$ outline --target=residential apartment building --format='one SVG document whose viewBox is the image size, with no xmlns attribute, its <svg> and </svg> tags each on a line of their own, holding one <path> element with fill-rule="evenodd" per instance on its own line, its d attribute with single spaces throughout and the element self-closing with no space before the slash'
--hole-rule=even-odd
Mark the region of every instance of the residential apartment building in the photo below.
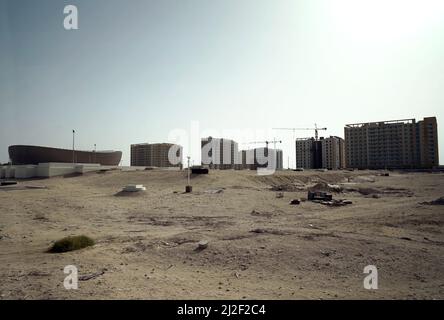
<svg viewBox="0 0 444 320">
<path fill-rule="evenodd" d="M 258 168 L 268 168 L 276 170 L 283 170 L 283 151 L 279 149 L 265 148 L 256 148 L 249 150 L 242 150 L 238 152 L 238 162 L 235 166 L 235 170 L 245 170 L 243 169 L 255 170 Z"/>
<path fill-rule="evenodd" d="M 309 169 L 310 168 L 314 168 L 314 159 L 315 139 L 313 138 L 304 138 L 300 139 L 296 139 L 295 144 L 296 142 L 296 167 L 299 168 Z"/>
<path fill-rule="evenodd" d="M 211 169 L 235 169 L 235 164 L 239 162 L 238 157 L 238 143 L 234 141 L 229 139 L 208 137 L 209 138 L 201 138 L 201 159 L 202 165 L 207 165 Z"/>
<path fill-rule="evenodd" d="M 297 168 L 312 169 L 324 168 L 329 169 L 339 169 L 345 167 L 345 144 L 342 138 L 334 136 L 331 136 L 326 138 L 322 137 L 318 140 L 312 138 L 296 139 L 296 158 Z"/>
<path fill-rule="evenodd" d="M 439 165 L 438 140 L 438 133 L 436 117 L 429 117 L 424 119 L 418 123 L 420 156 L 420 166 L 426 168 L 431 168 Z"/>
<path fill-rule="evenodd" d="M 345 126 L 344 130 L 346 147 L 346 167 L 366 169 L 399 168 L 431 168 L 439 165 L 437 123 L 435 117 L 430 117 L 418 122 L 414 119 L 407 119 L 366 123 L 349 124 Z"/>
<path fill-rule="evenodd" d="M 178 145 L 166 143 L 161 143 L 153 144 L 146 143 L 142 144 L 132 144 L 131 147 L 131 161 L 130 159 L 131 166 L 142 166 L 165 167 L 182 167 L 182 147 Z M 172 160 L 173 162 L 169 161 Z"/>
<path fill-rule="evenodd" d="M 336 136 L 331 136 L 320 140 L 321 146 L 322 168 L 333 169 L 338 169 L 345 168 L 345 144 L 344 139 Z"/>
<path fill-rule="evenodd" d="M 250 155 L 246 157 L 253 160 L 252 169 L 263 168 L 267 168 L 277 170 L 283 170 L 283 154 L 282 150 L 263 147 L 261 148 L 257 148 L 247 151 L 247 155 L 250 151 Z"/>
</svg>

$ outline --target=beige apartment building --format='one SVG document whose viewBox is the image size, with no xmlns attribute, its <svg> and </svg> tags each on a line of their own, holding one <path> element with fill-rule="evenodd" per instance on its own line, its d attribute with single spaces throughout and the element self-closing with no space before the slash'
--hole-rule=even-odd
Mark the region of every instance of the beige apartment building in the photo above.
<svg viewBox="0 0 444 320">
<path fill-rule="evenodd" d="M 296 162 L 298 168 L 311 169 L 325 168 L 326 169 L 340 169 L 345 167 L 345 142 L 341 137 L 331 136 L 326 138 L 322 137 L 318 140 L 312 138 L 296 139 Z"/>
<path fill-rule="evenodd" d="M 207 165 L 211 169 L 234 169 L 236 164 L 239 163 L 238 143 L 234 141 L 229 139 L 208 137 L 209 138 L 201 138 L 201 161 L 202 165 Z"/>
<path fill-rule="evenodd" d="M 415 119 L 408 119 L 385 121 L 366 123 L 349 124 L 344 127 L 346 149 L 346 165 L 351 168 L 370 169 L 397 168 L 431 168 L 439 165 L 437 123 L 435 117 L 430 117 L 417 122 Z"/>
<path fill-rule="evenodd" d="M 436 117 L 429 117 L 422 120 L 424 121 L 419 121 L 418 125 L 419 137 L 420 161 L 420 166 L 426 168 L 430 168 L 434 167 L 439 166 L 438 140 L 438 135 L 437 122 Z"/>
<path fill-rule="evenodd" d="M 146 143 L 142 144 L 131 144 L 131 166 L 142 166 L 165 167 L 182 167 L 182 147 L 178 145 L 166 143 L 161 143 L 153 144 Z M 173 163 L 170 162 L 169 155 L 171 149 L 173 161 Z"/>
<path fill-rule="evenodd" d="M 345 168 L 345 142 L 342 138 L 335 136 L 331 136 L 320 140 L 321 141 L 322 159 L 322 168 L 333 169 L 332 170 Z"/>
</svg>

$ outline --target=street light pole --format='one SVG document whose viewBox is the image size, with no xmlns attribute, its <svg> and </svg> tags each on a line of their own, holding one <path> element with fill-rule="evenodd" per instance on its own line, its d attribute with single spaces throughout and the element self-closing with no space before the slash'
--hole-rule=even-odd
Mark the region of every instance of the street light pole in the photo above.
<svg viewBox="0 0 444 320">
<path fill-rule="evenodd" d="M 187 177 L 188 175 L 187 181 L 187 185 L 190 186 L 190 156 L 187 157 L 188 161 L 188 172 Z"/>
<path fill-rule="evenodd" d="M 72 159 L 74 165 L 75 162 L 75 130 L 72 130 L 73 137 L 72 148 L 73 152 Z"/>
<path fill-rule="evenodd" d="M 190 165 L 190 156 L 187 156 L 188 162 L 188 166 L 187 171 L 188 169 L 187 176 L 187 185 L 185 189 L 185 192 L 188 193 L 192 192 L 192 186 L 190 184 L 190 174 L 191 170 Z"/>
</svg>

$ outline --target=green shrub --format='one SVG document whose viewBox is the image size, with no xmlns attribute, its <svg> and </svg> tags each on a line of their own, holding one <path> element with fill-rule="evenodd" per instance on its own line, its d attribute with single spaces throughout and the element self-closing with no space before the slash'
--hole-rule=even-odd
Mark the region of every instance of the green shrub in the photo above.
<svg viewBox="0 0 444 320">
<path fill-rule="evenodd" d="M 94 240 L 86 236 L 82 235 L 80 236 L 76 236 L 66 237 L 60 240 L 56 241 L 53 245 L 48 251 L 48 252 L 55 253 L 59 253 L 77 250 L 90 246 L 92 246 L 95 244 Z"/>
</svg>

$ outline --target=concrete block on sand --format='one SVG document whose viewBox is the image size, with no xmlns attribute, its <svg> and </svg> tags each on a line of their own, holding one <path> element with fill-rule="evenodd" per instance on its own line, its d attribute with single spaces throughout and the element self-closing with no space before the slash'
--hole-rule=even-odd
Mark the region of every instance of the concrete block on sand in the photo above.
<svg viewBox="0 0 444 320">
<path fill-rule="evenodd" d="M 124 193 L 125 192 L 133 192 L 146 191 L 146 188 L 142 185 L 128 185 L 123 188 Z"/>
</svg>

